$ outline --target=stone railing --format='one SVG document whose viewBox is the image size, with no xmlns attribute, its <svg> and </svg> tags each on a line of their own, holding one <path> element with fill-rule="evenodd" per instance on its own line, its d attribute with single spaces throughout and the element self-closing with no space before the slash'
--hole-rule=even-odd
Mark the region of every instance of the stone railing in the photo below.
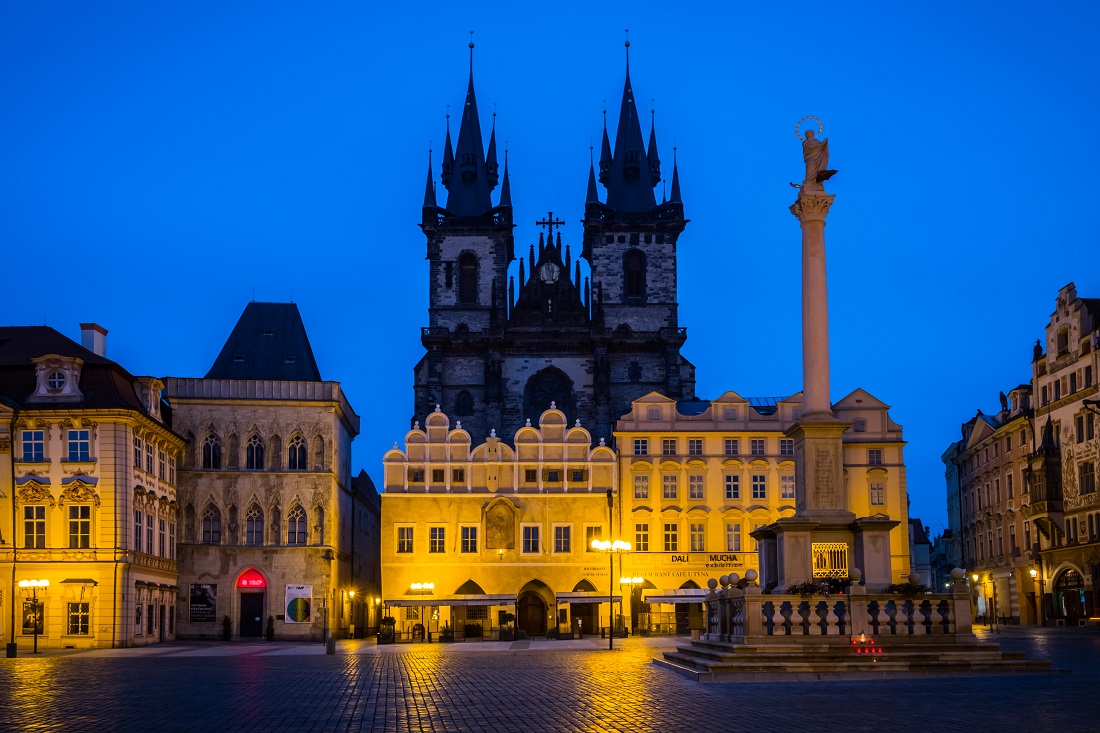
<svg viewBox="0 0 1100 733">
<path fill-rule="evenodd" d="M 707 623 L 705 640 L 733 643 L 761 643 L 785 641 L 844 642 L 863 634 L 883 640 L 893 637 L 955 637 L 972 634 L 970 590 L 962 579 L 956 579 L 951 592 L 907 595 L 875 592 L 863 586 L 852 585 L 845 594 L 803 596 L 787 594 L 763 594 L 756 584 L 756 571 L 748 570 L 744 581 L 736 575 L 724 576 L 725 585 L 714 580 L 705 599 Z"/>
</svg>

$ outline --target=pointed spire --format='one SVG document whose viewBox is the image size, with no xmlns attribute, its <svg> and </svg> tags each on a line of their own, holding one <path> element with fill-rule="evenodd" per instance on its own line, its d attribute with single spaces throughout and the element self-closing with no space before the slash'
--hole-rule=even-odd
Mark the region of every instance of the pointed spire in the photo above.
<svg viewBox="0 0 1100 733">
<path fill-rule="evenodd" d="M 500 201 L 499 205 L 510 207 L 512 206 L 510 191 L 510 184 L 508 168 L 508 150 L 506 147 L 505 152 L 505 159 L 503 177 L 501 186 Z"/>
<path fill-rule="evenodd" d="M 494 110 L 493 117 L 491 135 L 486 161 L 486 167 L 488 174 L 488 179 L 491 190 L 495 188 L 499 179 L 498 172 L 498 162 L 496 148 L 495 123 L 496 119 L 496 113 Z"/>
<path fill-rule="evenodd" d="M 574 283 L 579 289 L 581 282 L 581 278 L 580 259 L 578 258 L 574 264 L 575 270 L 574 279 Z M 587 309 L 587 302 L 586 304 L 585 304 Z"/>
<path fill-rule="evenodd" d="M 432 171 L 432 152 L 430 148 L 428 165 L 426 186 L 423 207 L 437 207 Z"/>
<path fill-rule="evenodd" d="M 661 180 L 660 165 L 655 132 L 655 110 L 651 108 L 651 129 L 648 146 L 647 159 L 650 171 L 650 176 L 654 185 Z"/>
<path fill-rule="evenodd" d="M 593 149 L 590 145 L 590 168 L 587 191 L 586 198 L 586 204 L 596 203 L 600 203 L 597 186 L 593 160 Z M 606 131 L 605 133 L 605 141 L 606 139 Z"/>
<path fill-rule="evenodd" d="M 454 165 L 454 158 L 449 124 L 450 114 L 446 114 L 446 133 L 444 154 L 441 172 L 441 180 L 445 187 L 449 189 Z"/>
<path fill-rule="evenodd" d="M 570 245 L 566 243 L 564 256 L 563 261 L 567 275 L 570 267 L 571 261 L 571 256 Z"/>
<path fill-rule="evenodd" d="M 673 174 L 672 178 L 670 203 L 682 204 L 679 179 L 678 177 L 677 150 L 674 146 L 674 159 Z"/>
<path fill-rule="evenodd" d="M 606 188 L 610 179 L 610 171 L 613 159 L 609 137 L 607 130 L 606 113 L 606 107 L 603 111 L 603 131 L 601 147 L 600 169 L 599 180 Z"/>
<path fill-rule="evenodd" d="M 607 205 L 618 212 L 647 213 L 657 206 L 653 190 L 660 178 L 654 178 L 641 127 L 630 79 L 628 66 L 625 80 L 613 154 L 601 157 L 601 180 L 607 189 Z M 655 132 L 653 133 L 653 159 L 659 167 L 659 161 L 656 157 Z M 643 173 L 643 166 L 649 170 Z M 607 143 L 605 124 L 605 144 Z M 611 146 L 605 145 L 608 152 Z"/>
<path fill-rule="evenodd" d="M 490 174 L 484 150 L 473 80 L 473 43 L 471 39 L 470 45 L 470 72 L 467 92 L 451 166 L 457 168 L 457 177 L 449 172 L 443 181 L 449 192 L 447 208 L 458 216 L 478 216 L 491 209 L 490 193 L 496 182 Z"/>
<path fill-rule="evenodd" d="M 524 259 L 520 256 L 518 267 L 519 282 L 521 287 L 525 284 L 526 280 L 525 275 Z"/>
</svg>

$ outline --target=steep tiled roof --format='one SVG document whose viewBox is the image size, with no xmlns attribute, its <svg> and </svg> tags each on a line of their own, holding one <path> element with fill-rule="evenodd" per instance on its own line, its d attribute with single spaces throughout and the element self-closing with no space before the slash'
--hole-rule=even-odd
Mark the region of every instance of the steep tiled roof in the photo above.
<svg viewBox="0 0 1100 733">
<path fill-rule="evenodd" d="M 297 304 L 249 302 L 206 377 L 212 379 L 290 381 L 322 381 Z"/>
</svg>

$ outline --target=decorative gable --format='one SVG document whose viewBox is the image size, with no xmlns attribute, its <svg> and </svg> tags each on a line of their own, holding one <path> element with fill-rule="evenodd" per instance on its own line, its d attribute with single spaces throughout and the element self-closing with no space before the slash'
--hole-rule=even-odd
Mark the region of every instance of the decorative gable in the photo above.
<svg viewBox="0 0 1100 733">
<path fill-rule="evenodd" d="M 36 366 L 36 390 L 27 398 L 28 403 L 41 402 L 80 402 L 85 398 L 79 388 L 79 381 L 84 361 L 78 358 L 50 354 L 31 359 Z"/>
</svg>

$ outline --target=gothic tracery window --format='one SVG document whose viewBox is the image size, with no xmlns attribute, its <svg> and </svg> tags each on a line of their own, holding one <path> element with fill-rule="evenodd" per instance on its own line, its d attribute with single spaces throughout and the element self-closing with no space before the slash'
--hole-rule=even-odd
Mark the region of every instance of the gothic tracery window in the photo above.
<svg viewBox="0 0 1100 733">
<path fill-rule="evenodd" d="M 306 470 L 308 466 L 307 463 L 307 451 L 305 442 L 302 436 L 296 435 L 290 441 L 288 445 L 288 459 L 287 466 L 288 470 Z"/>
<path fill-rule="evenodd" d="M 220 544 L 221 520 L 220 512 L 217 507 L 211 504 L 204 511 L 202 519 L 202 540 L 203 544 Z"/>
<path fill-rule="evenodd" d="M 262 470 L 264 467 L 264 444 L 262 438 L 254 434 L 249 439 L 246 448 L 246 468 L 250 470 Z"/>
<path fill-rule="evenodd" d="M 246 544 L 251 545 L 262 545 L 264 536 L 264 513 L 260 506 L 253 504 L 249 508 L 246 514 Z"/>
<path fill-rule="evenodd" d="M 292 545 L 305 545 L 307 542 L 307 519 L 305 510 L 299 505 L 295 505 L 290 511 L 287 516 L 287 544 Z"/>
<path fill-rule="evenodd" d="M 204 439 L 202 447 L 202 469 L 215 470 L 221 469 L 221 446 L 219 438 L 213 433 L 209 433 Z"/>
</svg>

